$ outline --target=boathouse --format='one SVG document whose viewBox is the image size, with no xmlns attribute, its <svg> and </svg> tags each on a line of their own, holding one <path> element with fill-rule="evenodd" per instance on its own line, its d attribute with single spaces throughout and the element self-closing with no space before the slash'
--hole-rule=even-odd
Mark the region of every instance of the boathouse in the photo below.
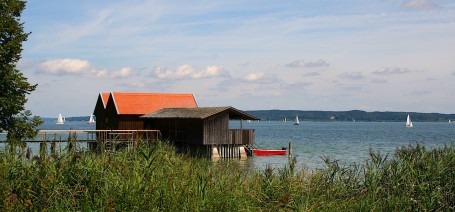
<svg viewBox="0 0 455 212">
<path fill-rule="evenodd" d="M 139 118 L 141 116 L 165 108 L 193 108 L 198 106 L 192 94 L 180 94 L 158 93 L 143 93 L 121 92 L 110 92 L 107 98 L 104 93 L 100 93 L 94 112 L 97 119 L 96 124 L 96 130 L 144 130 L 144 120 Z"/>
<path fill-rule="evenodd" d="M 172 141 L 178 145 L 186 145 L 201 146 L 205 147 L 212 158 L 221 157 L 242 157 L 246 156 L 243 145 L 254 144 L 255 140 L 254 129 L 243 129 L 242 120 L 258 120 L 258 118 L 232 107 L 196 107 L 192 108 L 164 108 L 140 117 L 145 120 L 145 129 L 155 129 L 160 130 L 163 138 Z M 229 129 L 229 120 L 240 120 L 240 129 Z"/>
</svg>

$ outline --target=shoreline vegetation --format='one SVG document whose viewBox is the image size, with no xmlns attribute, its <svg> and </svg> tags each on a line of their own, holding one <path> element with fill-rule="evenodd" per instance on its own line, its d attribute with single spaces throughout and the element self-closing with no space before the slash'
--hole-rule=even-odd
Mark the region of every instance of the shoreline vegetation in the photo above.
<svg viewBox="0 0 455 212">
<path fill-rule="evenodd" d="M 304 168 L 295 171 L 292 164 L 279 169 L 251 170 L 244 169 L 236 160 L 215 162 L 202 158 L 192 157 L 185 153 L 181 153 L 168 143 L 159 142 L 155 144 L 143 144 L 134 152 L 120 151 L 113 153 L 76 152 L 74 149 L 55 153 L 42 152 L 33 158 L 28 159 L 18 152 L 13 154 L 7 147 L 0 155 L 0 208 L 7 211 L 30 210 L 59 210 L 86 211 L 91 210 L 154 211 L 268 211 L 289 210 L 310 211 L 329 210 L 333 211 L 374 210 L 397 211 L 395 210 L 416 211 L 424 210 L 449 211 L 455 209 L 455 145 L 451 145 L 428 150 L 420 144 L 405 146 L 397 149 L 394 155 L 383 155 L 370 149 L 370 159 L 361 164 L 354 164 L 342 167 L 327 157 L 320 157 L 326 164 L 326 168 L 310 171 Z"/>
</svg>

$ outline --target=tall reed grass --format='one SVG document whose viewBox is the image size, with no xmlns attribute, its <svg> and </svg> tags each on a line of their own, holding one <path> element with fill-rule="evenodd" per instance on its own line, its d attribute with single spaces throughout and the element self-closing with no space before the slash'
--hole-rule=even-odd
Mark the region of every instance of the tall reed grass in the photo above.
<svg viewBox="0 0 455 212">
<path fill-rule="evenodd" d="M 44 153 L 40 156 L 29 160 L 19 154 L 8 152 L 0 153 L 0 207 L 4 210 L 65 210 L 144 211 L 263 211 L 292 210 L 304 211 L 325 210 L 430 210 L 443 211 L 455 209 L 454 197 L 455 173 L 455 149 L 453 145 L 427 151 L 422 145 L 402 147 L 398 149 L 392 159 L 370 151 L 370 160 L 361 165 L 353 164 L 343 168 L 336 162 L 324 157 L 326 168 L 309 172 L 307 169 L 294 170 L 293 166 L 275 170 L 270 167 L 256 171 L 242 169 L 236 161 L 223 161 L 214 163 L 207 159 L 188 156 L 177 152 L 174 147 L 165 143 L 143 144 L 134 152 L 119 151 L 114 153 L 98 153 L 70 151 L 51 154 Z"/>
</svg>

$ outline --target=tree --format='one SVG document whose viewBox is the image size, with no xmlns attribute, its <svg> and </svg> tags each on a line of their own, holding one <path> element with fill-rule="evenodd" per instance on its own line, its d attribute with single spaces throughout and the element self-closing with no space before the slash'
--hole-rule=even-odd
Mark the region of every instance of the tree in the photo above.
<svg viewBox="0 0 455 212">
<path fill-rule="evenodd" d="M 38 131 L 35 128 L 43 122 L 38 116 L 30 118 L 31 112 L 25 109 L 25 105 L 27 101 L 26 96 L 36 89 L 37 84 L 31 85 L 20 71 L 16 67 L 17 62 L 21 59 L 22 43 L 27 40 L 30 33 L 24 32 L 23 23 L 20 22 L 21 13 L 25 8 L 25 1 L 17 0 L 1 0 L 0 5 L 0 95 L 0 129 L 8 131 L 7 141 L 12 144 L 23 143 L 24 139 L 35 137 Z"/>
</svg>

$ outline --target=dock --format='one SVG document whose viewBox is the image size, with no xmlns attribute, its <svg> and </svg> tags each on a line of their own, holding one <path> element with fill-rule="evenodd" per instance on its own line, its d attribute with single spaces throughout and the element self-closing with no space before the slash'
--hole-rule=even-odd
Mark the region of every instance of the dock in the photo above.
<svg viewBox="0 0 455 212">
<path fill-rule="evenodd" d="M 90 150 L 91 149 L 95 149 L 98 145 L 102 143 L 108 146 L 120 145 L 124 144 L 129 147 L 137 147 L 139 142 L 156 142 L 161 136 L 160 130 L 39 130 L 38 134 L 35 139 L 31 139 L 24 141 L 27 143 L 34 143 L 61 142 L 68 143 L 66 142 L 87 143 Z M 5 140 L 1 140 L 0 143 L 5 143 Z"/>
</svg>

